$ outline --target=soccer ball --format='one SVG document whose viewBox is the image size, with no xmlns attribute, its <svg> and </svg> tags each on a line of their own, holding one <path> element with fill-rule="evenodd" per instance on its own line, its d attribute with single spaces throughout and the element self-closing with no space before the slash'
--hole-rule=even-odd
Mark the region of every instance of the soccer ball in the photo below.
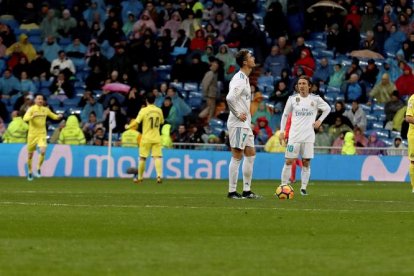
<svg viewBox="0 0 414 276">
<path fill-rule="evenodd" d="M 287 184 L 285 185 L 281 185 L 277 187 L 275 195 L 280 199 L 293 199 L 294 195 L 294 191 L 293 187 Z"/>
</svg>

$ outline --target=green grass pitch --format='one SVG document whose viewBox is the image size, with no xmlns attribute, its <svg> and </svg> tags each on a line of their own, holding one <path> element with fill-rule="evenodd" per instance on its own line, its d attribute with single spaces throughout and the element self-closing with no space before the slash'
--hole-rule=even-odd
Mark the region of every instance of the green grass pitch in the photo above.
<svg viewBox="0 0 414 276">
<path fill-rule="evenodd" d="M 293 185 L 296 191 L 294 200 L 279 200 L 273 197 L 277 181 L 254 181 L 253 191 L 264 196 L 262 200 L 230 200 L 226 198 L 227 181 L 211 180 L 166 180 L 160 185 L 149 179 L 139 186 L 126 179 L 95 179 L 43 178 L 28 182 L 22 178 L 0 178 L 0 275 L 287 275 L 414 275 L 414 197 L 408 183 L 312 182 L 308 190 L 310 195 L 306 197 L 299 196 L 298 184 Z"/>
</svg>

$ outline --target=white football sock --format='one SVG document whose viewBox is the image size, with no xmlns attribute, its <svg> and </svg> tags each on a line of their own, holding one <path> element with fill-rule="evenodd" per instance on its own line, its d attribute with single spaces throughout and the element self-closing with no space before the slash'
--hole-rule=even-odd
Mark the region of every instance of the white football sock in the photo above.
<svg viewBox="0 0 414 276">
<path fill-rule="evenodd" d="M 285 163 L 282 170 L 281 177 L 281 185 L 285 185 L 288 184 L 290 176 L 291 176 L 291 169 L 292 165 L 288 165 Z"/>
<path fill-rule="evenodd" d="M 309 167 L 302 166 L 301 177 L 301 189 L 305 189 L 306 190 L 310 177 L 311 170 L 309 165 Z"/>
<path fill-rule="evenodd" d="M 243 162 L 242 168 L 243 176 L 243 191 L 250 191 L 251 189 L 251 184 L 253 169 L 254 164 L 255 156 L 251 156 L 247 157 L 245 155 Z"/>
<path fill-rule="evenodd" d="M 233 157 L 232 156 L 229 166 L 229 192 L 235 192 L 237 188 L 238 176 L 239 172 L 239 168 L 241 160 L 240 159 L 236 159 Z"/>
</svg>

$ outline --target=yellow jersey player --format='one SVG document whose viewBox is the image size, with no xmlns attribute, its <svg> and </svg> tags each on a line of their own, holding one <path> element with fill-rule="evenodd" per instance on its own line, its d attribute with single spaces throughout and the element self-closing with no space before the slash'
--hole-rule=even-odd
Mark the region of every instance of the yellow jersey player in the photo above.
<svg viewBox="0 0 414 276">
<path fill-rule="evenodd" d="M 160 128 L 164 121 L 163 113 L 161 109 L 154 105 L 155 97 L 151 92 L 146 97 L 147 106 L 141 109 L 136 119 L 131 122 L 126 128 L 128 129 L 133 127 L 137 124 L 142 124 L 142 134 L 139 152 L 138 175 L 134 175 L 134 182 L 139 183 L 143 182 L 143 176 L 145 169 L 146 160 L 151 152 L 152 156 L 154 160 L 157 177 L 157 183 L 162 183 L 162 148 L 160 132 Z"/>
<path fill-rule="evenodd" d="M 408 145 L 408 157 L 410 161 L 409 172 L 411 185 L 412 187 L 412 191 L 414 194 L 414 95 L 411 95 L 408 101 L 407 107 L 406 116 L 405 120 L 409 123 L 409 127 L 407 135 Z"/>
<path fill-rule="evenodd" d="M 43 95 L 39 94 L 35 96 L 34 105 L 30 107 L 24 115 L 23 120 L 29 123 L 28 138 L 27 137 L 28 159 L 28 174 L 27 179 L 32 182 L 33 178 L 32 167 L 32 162 L 33 154 L 38 146 L 40 150 L 40 155 L 39 157 L 36 176 L 39 177 L 41 176 L 41 166 L 44 160 L 47 145 L 46 136 L 47 135 L 46 128 L 46 121 L 47 117 L 57 120 L 62 118 L 61 114 L 58 115 L 52 112 L 51 112 L 49 108 L 44 106 L 44 99 Z"/>
</svg>

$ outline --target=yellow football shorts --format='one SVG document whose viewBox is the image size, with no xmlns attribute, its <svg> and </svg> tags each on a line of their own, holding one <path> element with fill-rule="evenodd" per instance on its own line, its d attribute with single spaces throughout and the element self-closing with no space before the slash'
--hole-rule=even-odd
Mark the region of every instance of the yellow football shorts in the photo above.
<svg viewBox="0 0 414 276">
<path fill-rule="evenodd" d="M 162 147 L 161 143 L 141 143 L 139 149 L 139 156 L 145 158 L 146 158 L 150 155 L 150 151 L 152 157 L 162 157 Z"/>
<path fill-rule="evenodd" d="M 414 136 L 409 136 L 407 137 L 408 143 L 408 157 L 410 161 L 414 161 Z"/>
<path fill-rule="evenodd" d="M 28 137 L 27 144 L 28 152 L 31 153 L 35 151 L 36 151 L 36 146 L 41 147 L 46 147 L 47 145 L 47 143 L 46 136 L 34 136 L 32 137 Z"/>
</svg>

